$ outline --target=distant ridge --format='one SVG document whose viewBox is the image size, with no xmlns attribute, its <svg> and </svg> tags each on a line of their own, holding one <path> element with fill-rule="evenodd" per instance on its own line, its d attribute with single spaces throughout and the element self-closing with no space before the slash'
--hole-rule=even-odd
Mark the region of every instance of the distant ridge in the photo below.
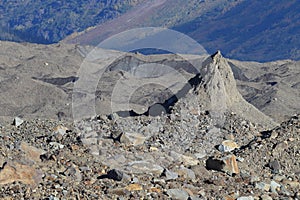
<svg viewBox="0 0 300 200">
<path fill-rule="evenodd" d="M 149 3 L 142 3 L 120 16 L 83 32 L 78 35 L 75 34 L 63 40 L 67 43 L 74 43 L 84 45 L 96 45 L 111 36 L 127 30 L 143 27 L 166 27 L 183 33 L 198 41 L 211 55 L 217 49 L 221 49 L 226 58 L 236 59 L 246 61 L 257 61 L 262 62 L 286 59 L 300 60 L 299 41 L 299 25 L 300 15 L 298 11 L 300 8 L 298 1 L 294 0 L 288 2 L 284 1 L 255 0 L 251 1 L 240 0 L 236 1 L 230 0 L 217 0 L 219 1 L 208 0 L 204 1 L 192 0 L 183 5 L 181 0 L 156 0 Z"/>
</svg>

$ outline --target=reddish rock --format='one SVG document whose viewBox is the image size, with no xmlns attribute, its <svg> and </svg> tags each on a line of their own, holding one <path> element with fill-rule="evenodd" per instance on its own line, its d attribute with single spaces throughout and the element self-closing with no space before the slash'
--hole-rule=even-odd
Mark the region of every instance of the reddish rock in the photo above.
<svg viewBox="0 0 300 200">
<path fill-rule="evenodd" d="M 62 137 L 65 133 L 66 135 L 66 133 L 69 129 L 68 128 L 61 125 L 59 125 L 53 129 L 54 134 L 60 134 Z"/>
<path fill-rule="evenodd" d="M 0 172 L 0 185 L 2 185 L 12 183 L 16 181 L 20 182 L 24 184 L 28 184 L 33 185 L 39 183 L 41 179 L 41 173 L 33 167 L 32 166 L 24 165 L 17 163 L 14 163 L 10 164 L 5 164 Z"/>
<path fill-rule="evenodd" d="M 240 173 L 236 159 L 236 156 L 232 155 L 228 155 L 230 156 L 227 156 L 223 158 L 222 159 L 225 164 L 224 168 L 222 169 L 225 171 L 229 173 L 235 174 L 239 174 Z"/>
<path fill-rule="evenodd" d="M 149 189 L 150 192 L 155 193 L 161 193 L 162 192 L 160 188 L 154 187 L 153 187 Z"/>
<path fill-rule="evenodd" d="M 240 172 L 237 164 L 236 157 L 237 156 L 231 155 L 224 157 L 220 159 L 216 159 L 210 158 L 206 161 L 206 168 L 210 170 L 223 171 L 229 174 L 239 174 Z"/>
<path fill-rule="evenodd" d="M 235 149 L 239 148 L 239 144 L 238 146 L 234 141 L 230 140 L 226 140 L 222 142 L 222 144 L 217 148 L 222 152 L 230 152 L 234 150 Z"/>
<path fill-rule="evenodd" d="M 41 161 L 40 156 L 41 155 L 47 152 L 45 152 L 45 151 L 32 146 L 31 146 L 25 142 L 21 142 L 20 148 L 25 154 L 27 158 L 33 161 L 37 162 Z"/>
<path fill-rule="evenodd" d="M 139 191 L 143 190 L 143 187 L 139 184 L 131 184 L 127 186 L 126 186 L 125 190 L 126 189 L 129 191 Z"/>
</svg>

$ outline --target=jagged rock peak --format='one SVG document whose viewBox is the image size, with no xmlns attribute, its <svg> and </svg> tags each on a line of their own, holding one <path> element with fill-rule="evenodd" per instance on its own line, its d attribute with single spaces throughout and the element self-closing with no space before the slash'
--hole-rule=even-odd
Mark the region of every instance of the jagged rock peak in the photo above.
<svg viewBox="0 0 300 200">
<path fill-rule="evenodd" d="M 236 87 L 236 83 L 231 69 L 225 58 L 223 58 L 220 51 L 217 51 L 216 53 L 207 58 L 204 62 L 200 72 L 202 78 L 202 82 L 196 90 L 201 95 L 202 99 L 206 97 L 210 105 L 204 105 L 210 109 L 211 109 L 211 106 L 216 107 L 220 109 L 220 105 L 224 105 L 221 108 L 222 110 L 226 107 L 230 106 L 235 101 L 241 97 Z"/>
<path fill-rule="evenodd" d="M 219 49 L 217 52 L 211 55 L 211 58 L 214 60 L 220 59 L 222 56 L 221 52 Z"/>
<path fill-rule="evenodd" d="M 251 121 L 271 128 L 277 125 L 272 119 L 265 115 L 245 100 L 239 92 L 237 88 L 233 73 L 231 68 L 229 64 L 226 59 L 222 55 L 220 51 L 218 51 L 206 59 L 203 63 L 200 73 L 202 78 L 200 83 L 195 89 L 201 105 L 205 108 L 211 113 L 218 124 L 222 124 L 224 121 L 223 117 L 225 112 L 233 112 L 246 119 Z"/>
</svg>

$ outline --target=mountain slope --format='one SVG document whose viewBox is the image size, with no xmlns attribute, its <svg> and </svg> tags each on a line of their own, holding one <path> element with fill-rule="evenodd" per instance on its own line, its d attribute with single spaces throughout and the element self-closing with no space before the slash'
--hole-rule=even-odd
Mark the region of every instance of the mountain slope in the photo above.
<svg viewBox="0 0 300 200">
<path fill-rule="evenodd" d="M 299 60 L 300 58 L 300 12 L 299 14 L 300 6 L 299 2 L 295 0 L 289 1 L 282 1 L 278 0 L 274 1 L 262 0 L 264 1 L 253 0 L 255 1 L 244 1 L 226 12 L 210 20 L 203 20 L 201 16 L 187 23 L 175 27 L 176 30 L 186 33 L 201 43 L 210 52 L 220 48 L 225 55 L 232 58 L 237 58 L 240 60 L 250 60 L 265 61 L 285 59 L 289 58 Z"/>
<path fill-rule="evenodd" d="M 58 42 L 65 37 L 75 32 L 82 31 L 90 27 L 116 17 L 125 12 L 133 6 L 145 0 L 99 0 L 101 1 L 88 0 L 56 1 L 52 0 L 48 1 L 36 0 L 16 1 L 4 0 L 0 0 L 0 15 L 1 19 L 0 26 L 0 39 L 3 40 L 22 41 L 47 44 Z"/>
<path fill-rule="evenodd" d="M 285 1 L 279 0 L 271 1 L 265 0 L 261 1 L 257 0 L 250 1 L 242 0 L 221 0 L 217 1 L 211 0 L 190 0 L 186 1 L 180 0 L 128 0 L 124 1 L 118 0 L 112 1 L 104 0 L 98 1 L 88 0 L 61 2 L 63 1 L 35 1 L 31 0 L 21 1 L 14 1 L 0 0 L 0 39 L 4 40 L 23 41 L 38 43 L 55 43 L 72 34 L 72 36 L 65 39 L 66 43 L 78 43 L 84 45 L 96 45 L 108 37 L 129 29 L 152 26 L 172 28 L 190 36 L 199 42 L 211 54 L 220 49 L 226 57 L 241 60 L 270 61 L 282 59 L 300 60 L 300 13 L 299 15 L 300 5 L 297 0 Z"/>
<path fill-rule="evenodd" d="M 206 1 L 190 0 L 184 3 L 180 0 L 153 0 L 151 1 L 143 2 L 119 17 L 102 24 L 100 24 L 89 30 L 66 38 L 64 41 L 68 43 L 78 43 L 83 44 L 96 45 L 111 36 L 130 29 L 142 27 L 173 27 L 176 25 L 186 23 L 194 19 L 199 16 L 203 17 L 206 20 L 210 21 L 210 18 L 225 12 L 238 3 L 240 1 L 226 0 L 215 1 L 211 0 Z"/>
<path fill-rule="evenodd" d="M 139 27 L 152 26 L 160 26 L 172 28 L 188 35 L 203 45 L 210 54 L 214 53 L 219 48 L 226 57 L 241 60 L 270 61 L 282 59 L 300 59 L 300 15 L 298 11 L 300 8 L 300 4 L 295 0 L 286 2 L 281 0 L 271 1 L 264 0 L 260 1 L 256 0 L 252 1 L 200 1 L 191 0 L 186 4 L 182 4 L 182 1 L 178 0 L 173 1 L 169 0 L 162 1 L 150 1 L 135 7 L 130 11 L 119 17 L 98 26 L 77 36 L 67 38 L 64 42 L 73 43 L 96 45 L 108 37 L 126 30 Z"/>
</svg>

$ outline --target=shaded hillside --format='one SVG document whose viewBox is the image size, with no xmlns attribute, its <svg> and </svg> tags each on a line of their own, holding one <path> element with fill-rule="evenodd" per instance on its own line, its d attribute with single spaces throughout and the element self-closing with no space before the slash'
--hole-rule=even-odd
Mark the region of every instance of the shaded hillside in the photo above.
<svg viewBox="0 0 300 200">
<path fill-rule="evenodd" d="M 136 6 L 135 7 L 119 17 L 102 24 L 100 24 L 89 30 L 81 33 L 79 35 L 75 34 L 63 40 L 68 43 L 79 43 L 85 45 L 87 44 L 92 45 L 96 45 L 111 36 L 124 31 L 136 28 L 145 27 L 173 27 L 179 24 L 187 23 L 192 20 L 200 16 L 207 21 L 219 14 L 224 13 L 232 7 L 239 3 L 241 1 L 225 0 L 214 1 L 210 0 L 205 1 L 191 0 L 186 1 L 180 0 L 155 0 L 151 1 L 147 1 Z"/>
<path fill-rule="evenodd" d="M 48 1 L 34 0 L 18 1 L 0 0 L 0 15 L 1 19 L 0 26 L 0 40 L 24 41 L 38 43 L 54 43 L 59 41 L 68 35 L 74 32 L 82 31 L 90 27 L 116 17 L 125 12 L 133 6 L 144 0 L 99 0 L 101 1 L 88 0 L 56 1 L 52 0 Z"/>
<path fill-rule="evenodd" d="M 300 60 L 300 41 L 299 37 L 300 27 L 300 5 L 296 0 L 288 1 L 269 1 L 265 0 L 261 1 L 256 0 L 252 1 L 199 1 L 191 0 L 186 4 L 182 4 L 182 0 L 165 0 L 163 1 L 155 1 L 135 7 L 131 10 L 118 18 L 109 21 L 81 34 L 78 36 L 67 38 L 65 42 L 96 45 L 108 37 L 126 30 L 134 28 L 150 26 L 160 26 L 172 28 L 190 36 L 204 46 L 209 53 L 214 53 L 215 49 L 220 49 L 226 57 L 242 60 L 269 61 L 281 59 L 289 59 Z"/>
<path fill-rule="evenodd" d="M 226 57 L 242 60 L 269 61 L 283 59 L 300 60 L 300 13 L 299 15 L 300 5 L 297 0 L 285 1 L 279 0 L 271 1 L 265 0 L 261 1 L 229 0 L 221 0 L 217 1 L 211 0 L 202 1 L 196 0 L 129 0 L 123 1 L 119 0 L 111 1 L 106 0 L 96 1 L 91 0 L 71 1 L 34 1 L 30 0 L 22 1 L 14 1 L 0 0 L 0 40 L 24 41 L 38 43 L 55 43 L 63 39 L 68 43 L 78 43 L 84 45 L 96 45 L 108 37 L 129 29 L 152 26 L 157 27 L 167 27 L 177 30 L 190 36 L 204 46 L 209 53 L 213 53 L 219 48 Z"/>
<path fill-rule="evenodd" d="M 225 55 L 232 58 L 237 58 L 241 60 L 251 60 L 266 61 L 284 59 L 289 58 L 299 60 L 300 56 L 300 6 L 299 2 L 295 0 L 289 1 L 280 1 L 282 0 L 271 1 L 265 0 L 261 1 L 256 0 L 252 1 L 245 1 L 237 5 L 227 12 L 217 16 L 209 20 L 203 20 L 202 16 L 182 25 L 176 26 L 176 30 L 186 33 L 201 43 L 208 51 L 212 52 L 216 49 L 222 49 Z"/>
</svg>

